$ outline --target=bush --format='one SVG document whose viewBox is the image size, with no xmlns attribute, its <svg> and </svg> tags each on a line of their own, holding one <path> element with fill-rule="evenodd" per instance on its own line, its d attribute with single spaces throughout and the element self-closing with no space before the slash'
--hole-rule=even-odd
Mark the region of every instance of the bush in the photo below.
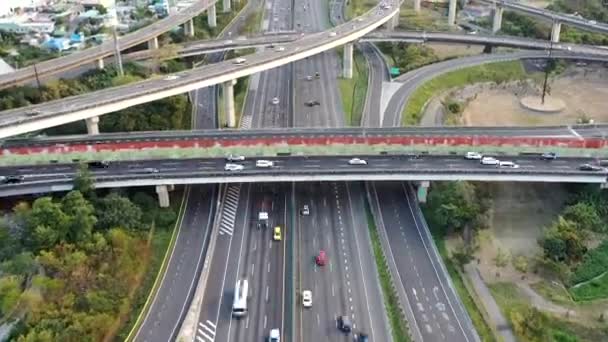
<svg viewBox="0 0 608 342">
<path fill-rule="evenodd" d="M 598 247 L 590 251 L 583 259 L 582 263 L 577 267 L 572 276 L 572 284 L 580 283 L 591 279 L 600 275 L 608 270 L 608 239 L 602 242 Z"/>
</svg>

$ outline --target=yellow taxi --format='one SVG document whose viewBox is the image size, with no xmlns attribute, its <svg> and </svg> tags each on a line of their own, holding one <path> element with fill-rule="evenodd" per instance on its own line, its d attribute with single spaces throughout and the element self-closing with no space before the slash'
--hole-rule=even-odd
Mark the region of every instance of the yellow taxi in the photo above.
<svg viewBox="0 0 608 342">
<path fill-rule="evenodd" d="M 277 241 L 281 241 L 281 228 L 280 226 L 276 226 L 274 229 L 273 238 L 273 240 Z"/>
</svg>

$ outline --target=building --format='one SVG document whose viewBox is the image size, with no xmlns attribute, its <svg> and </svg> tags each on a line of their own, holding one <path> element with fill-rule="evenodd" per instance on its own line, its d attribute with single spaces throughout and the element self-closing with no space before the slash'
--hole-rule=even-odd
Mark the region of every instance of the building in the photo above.
<svg viewBox="0 0 608 342">
<path fill-rule="evenodd" d="M 48 0 L 0 0 L 0 17 L 8 16 L 14 14 L 20 9 L 31 9 L 39 7 L 43 7 L 47 6 L 50 1 Z"/>
<path fill-rule="evenodd" d="M 77 2 L 87 9 L 95 7 L 102 6 L 107 9 L 115 7 L 115 0 L 81 0 Z"/>
<path fill-rule="evenodd" d="M 36 33 L 52 33 L 55 28 L 55 23 L 47 17 L 40 18 L 35 15 L 22 14 L 24 15 L 15 15 L 3 18 L 0 18 L 0 31 L 15 33 L 20 34 L 25 34 L 33 32 Z"/>
</svg>

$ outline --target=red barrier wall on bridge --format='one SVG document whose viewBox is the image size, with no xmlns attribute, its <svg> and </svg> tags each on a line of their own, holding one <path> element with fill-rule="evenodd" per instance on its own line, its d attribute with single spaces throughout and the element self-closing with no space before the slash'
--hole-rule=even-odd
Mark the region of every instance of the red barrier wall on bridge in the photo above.
<svg viewBox="0 0 608 342">
<path fill-rule="evenodd" d="M 81 143 L 59 144 L 61 145 L 5 148 L 1 151 L 2 155 L 16 154 L 21 155 L 48 153 L 95 152 L 182 148 L 207 148 L 215 146 L 228 147 L 273 146 L 317 146 L 358 144 L 363 145 L 378 145 L 382 144 L 403 146 L 420 145 L 436 146 L 507 147 L 550 147 L 599 149 L 607 146 L 606 140 L 601 138 L 555 138 L 531 137 L 461 136 L 388 136 L 384 137 L 374 136 L 363 137 L 358 135 L 348 136 L 275 136 L 256 138 L 207 138 L 148 141 L 133 141 L 121 143 L 115 142 L 105 142 L 85 144 Z"/>
</svg>

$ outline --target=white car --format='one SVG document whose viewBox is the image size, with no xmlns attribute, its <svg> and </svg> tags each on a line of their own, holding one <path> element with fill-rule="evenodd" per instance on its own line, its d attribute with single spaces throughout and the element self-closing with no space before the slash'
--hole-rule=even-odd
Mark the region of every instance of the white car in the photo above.
<svg viewBox="0 0 608 342">
<path fill-rule="evenodd" d="M 229 45 L 233 43 L 233 41 L 231 40 L 226 40 L 225 42 L 224 40 L 224 45 Z"/>
<path fill-rule="evenodd" d="M 482 155 L 480 153 L 476 152 L 467 152 L 465 156 L 465 159 L 472 160 L 480 160 L 482 159 Z"/>
<path fill-rule="evenodd" d="M 285 51 L 285 47 L 281 46 L 276 46 L 278 47 L 275 47 L 274 51 L 278 52 L 282 52 Z"/>
<path fill-rule="evenodd" d="M 240 171 L 244 169 L 244 166 L 239 164 L 227 163 L 224 168 L 225 171 Z"/>
<path fill-rule="evenodd" d="M 500 161 L 492 157 L 483 157 L 480 161 L 481 164 L 484 165 L 491 165 L 498 166 L 500 162 Z"/>
<path fill-rule="evenodd" d="M 312 305 L 312 293 L 310 290 L 306 290 L 302 292 L 302 303 L 303 307 L 308 308 L 310 308 Z"/>
<path fill-rule="evenodd" d="M 269 341 L 272 342 L 280 342 L 280 330 L 278 329 L 271 329 L 269 336 Z"/>
<path fill-rule="evenodd" d="M 278 97 L 274 97 L 271 101 L 272 104 L 274 105 L 278 105 L 280 101 L 279 101 Z"/>
<path fill-rule="evenodd" d="M 336 32 L 330 32 L 329 35 L 331 37 L 335 37 L 336 36 Z"/>
<path fill-rule="evenodd" d="M 349 166 L 350 165 L 367 165 L 367 161 L 363 159 L 357 158 L 353 158 L 348 161 Z"/>
<path fill-rule="evenodd" d="M 589 23 L 589 24 L 594 25 L 598 24 L 596 23 L 598 22 L 594 20 L 590 20 Z"/>
<path fill-rule="evenodd" d="M 243 64 L 247 61 L 246 60 L 245 58 L 236 58 L 233 62 L 233 64 L 237 64 L 238 65 Z"/>
<path fill-rule="evenodd" d="M 511 161 L 500 161 L 499 164 L 500 167 L 503 168 L 511 168 L 515 169 L 519 168 L 519 165 Z"/>
<path fill-rule="evenodd" d="M 157 173 L 160 171 L 156 168 L 144 168 L 143 171 L 147 173 Z"/>
<path fill-rule="evenodd" d="M 227 161 L 232 162 L 238 162 L 245 161 L 245 157 L 241 155 L 235 155 L 231 154 L 226 157 L 226 159 Z"/>
<path fill-rule="evenodd" d="M 274 166 L 274 162 L 273 161 L 263 160 L 257 160 L 256 163 L 256 167 L 265 168 L 269 168 Z"/>
</svg>

